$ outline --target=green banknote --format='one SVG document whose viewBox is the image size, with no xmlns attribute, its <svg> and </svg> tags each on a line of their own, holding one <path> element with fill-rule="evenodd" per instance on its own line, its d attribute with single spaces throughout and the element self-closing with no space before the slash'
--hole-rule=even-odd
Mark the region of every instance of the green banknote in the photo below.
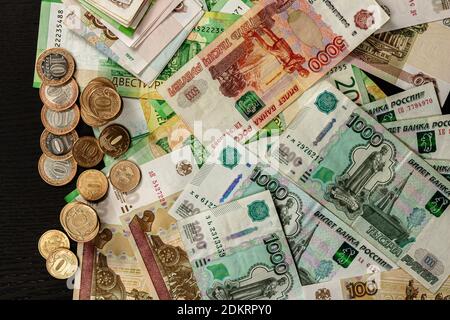
<svg viewBox="0 0 450 320">
<path fill-rule="evenodd" d="M 398 267 L 348 225 L 343 222 L 274 168 L 253 155 L 243 146 L 235 143 L 233 139 L 227 137 L 224 144 L 208 160 L 180 195 L 169 211 L 176 219 L 182 220 L 198 213 L 234 200 L 243 198 L 269 190 L 289 244 L 301 282 L 303 287 L 344 277 L 360 275 L 376 271 L 387 270 Z M 236 163 L 229 155 L 235 155 Z M 223 163 L 222 159 L 231 159 Z"/>
<path fill-rule="evenodd" d="M 271 300 L 300 299 L 302 293 L 300 281 L 279 219 L 269 191 L 265 191 L 207 211 L 185 219 L 178 221 L 179 230 L 203 299 L 214 300 Z"/>
<path fill-rule="evenodd" d="M 450 183 L 429 165 L 369 115 L 327 82 L 321 82 L 313 90 L 300 98 L 303 107 L 298 116 L 280 139 L 278 146 L 271 149 L 272 161 L 278 164 L 281 171 L 393 261 L 432 291 L 437 291 L 450 274 L 450 253 L 446 245 L 450 240 L 448 229 L 450 225 Z"/>
<path fill-rule="evenodd" d="M 139 98 L 144 97 L 156 99 L 161 99 L 155 89 L 161 84 L 185 63 L 187 59 L 195 55 L 197 51 L 209 44 L 201 41 L 209 41 L 212 36 L 217 35 L 239 18 L 239 16 L 208 12 L 203 17 L 188 38 L 189 45 L 183 45 L 162 73 L 160 77 L 151 84 L 147 85 L 91 46 L 87 42 L 70 31 L 63 23 L 65 7 L 59 0 L 42 0 L 36 59 L 46 49 L 54 47 L 61 47 L 66 49 L 73 55 L 76 62 L 76 69 L 75 78 L 82 89 L 94 78 L 101 76 L 110 79 L 116 86 L 122 97 Z M 35 72 L 33 87 L 40 88 L 41 80 Z"/>
</svg>

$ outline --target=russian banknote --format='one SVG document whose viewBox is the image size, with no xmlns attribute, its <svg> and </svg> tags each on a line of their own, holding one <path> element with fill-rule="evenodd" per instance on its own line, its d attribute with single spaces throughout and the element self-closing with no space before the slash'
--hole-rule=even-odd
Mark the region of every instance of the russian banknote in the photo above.
<svg viewBox="0 0 450 320">
<path fill-rule="evenodd" d="M 364 274 L 370 272 L 386 270 L 398 267 L 350 227 L 341 221 L 333 214 L 275 169 L 248 151 L 241 145 L 236 144 L 232 138 L 226 137 L 225 142 L 218 153 L 212 155 L 198 173 L 186 187 L 169 211 L 177 219 L 182 220 L 199 213 L 235 200 L 256 194 L 269 189 L 297 267 L 302 286 L 306 286 L 339 278 Z M 232 153 L 236 157 L 226 157 L 227 153 Z M 227 158 L 231 161 L 221 161 Z M 222 177 L 219 181 L 216 177 Z"/>
<path fill-rule="evenodd" d="M 448 0 L 433 0 L 429 1 L 415 0 L 378 0 L 379 3 L 391 18 L 377 33 L 400 29 L 416 25 L 435 21 L 450 17 L 450 4 Z"/>
<path fill-rule="evenodd" d="M 387 129 L 421 157 L 425 159 L 444 160 L 450 160 L 450 151 L 448 147 L 450 142 L 450 115 L 440 115 L 442 116 L 427 117 L 398 121 L 384 124 L 386 129 Z"/>
<path fill-rule="evenodd" d="M 75 77 L 82 90 L 92 78 L 101 76 L 110 79 L 116 86 L 121 96 L 134 98 L 161 99 L 155 88 L 161 84 L 206 45 L 205 41 L 210 41 L 221 32 L 239 18 L 240 16 L 208 12 L 203 17 L 189 35 L 187 40 L 181 39 L 182 46 L 175 54 L 158 78 L 150 85 L 145 84 L 107 57 L 69 30 L 62 22 L 65 10 L 64 6 L 61 2 L 44 0 L 41 5 L 41 13 L 36 58 L 45 50 L 52 47 L 63 47 L 74 56 L 77 65 Z M 40 88 L 41 80 L 35 72 L 33 87 Z"/>
<path fill-rule="evenodd" d="M 389 19 L 375 1 L 368 0 L 356 2 L 329 4 L 317 1 L 287 1 L 282 4 L 278 1 L 265 0 L 258 3 L 161 86 L 157 90 L 162 96 L 192 130 L 197 119 L 201 119 L 205 136 L 210 136 L 206 144 L 213 149 L 221 134 L 229 133 L 239 141 L 244 142 L 249 139 L 289 105 L 314 83 L 323 76 L 352 50 L 385 22 Z M 366 7 L 373 9 L 374 15 L 369 17 Z"/>
<path fill-rule="evenodd" d="M 413 277 L 401 269 L 394 270 L 343 279 L 308 287 L 304 289 L 305 299 L 310 300 L 450 300 L 450 278 L 446 280 L 440 289 L 436 293 L 431 292 L 421 284 L 416 282 Z"/>
<path fill-rule="evenodd" d="M 450 183 L 430 166 L 360 108 L 327 82 L 322 82 L 316 86 L 315 91 L 301 97 L 304 106 L 297 117 L 280 139 L 279 146 L 271 148 L 272 160 L 278 163 L 281 171 L 317 200 L 364 237 L 368 241 L 430 290 L 435 292 L 449 275 L 450 253 L 444 244 L 449 242 L 447 229 L 450 225 Z"/>
<path fill-rule="evenodd" d="M 380 123 L 391 122 L 401 120 L 441 115 L 442 111 L 432 82 L 421 86 L 412 88 L 397 94 L 363 105 L 363 109 Z"/>
<path fill-rule="evenodd" d="M 448 180 L 450 181 L 450 161 L 448 160 L 438 160 L 426 159 L 427 163 L 429 164 L 438 172 Z"/>
<path fill-rule="evenodd" d="M 62 0 L 68 9 L 64 12 L 63 22 L 67 27 L 113 61 L 120 65 L 142 81 L 147 84 L 153 82 L 194 27 L 203 15 L 200 5 L 194 0 L 185 0 L 184 7 L 182 20 L 184 28 L 177 34 L 171 34 L 157 41 L 149 41 L 135 49 L 130 48 L 123 42 L 94 16 L 73 0 Z"/>
<path fill-rule="evenodd" d="M 446 53 L 450 48 L 450 19 L 418 25 L 394 31 L 374 35 L 370 37 L 352 52 L 347 61 L 372 74 L 406 90 L 429 82 L 434 83 L 441 105 L 444 105 L 450 91 L 450 75 L 447 71 L 450 59 Z"/>
<path fill-rule="evenodd" d="M 330 70 L 324 80 L 327 80 L 354 102 L 359 105 L 364 105 L 386 97 L 384 93 L 365 73 L 358 68 L 347 63 L 341 62 Z M 296 116 L 301 108 L 301 104 L 296 100 L 263 128 L 258 131 L 256 135 L 246 141 L 247 147 L 254 149 L 255 147 L 264 147 L 264 142 L 272 140 L 283 133 Z M 261 151 L 255 151 L 255 153 L 261 153 Z M 263 138 L 268 138 L 263 142 Z M 258 141 L 263 143 L 254 143 Z"/>
<path fill-rule="evenodd" d="M 211 3 L 211 11 L 215 11 L 225 13 L 241 15 L 245 14 L 253 5 L 255 1 L 247 0 L 212 0 Z"/>
<path fill-rule="evenodd" d="M 111 225 L 102 223 L 99 235 L 91 242 L 78 244 L 77 254 L 79 259 L 80 268 L 75 277 L 75 285 L 73 295 L 73 300 L 149 300 L 158 299 L 158 296 L 153 285 L 148 276 L 146 270 L 141 269 L 134 251 L 130 243 L 130 234 L 126 232 L 121 225 Z"/>
<path fill-rule="evenodd" d="M 270 192 L 266 191 L 238 200 L 179 221 L 178 226 L 203 299 L 214 300 L 271 300 L 300 299 L 302 293 L 300 280 L 279 219 Z"/>
</svg>

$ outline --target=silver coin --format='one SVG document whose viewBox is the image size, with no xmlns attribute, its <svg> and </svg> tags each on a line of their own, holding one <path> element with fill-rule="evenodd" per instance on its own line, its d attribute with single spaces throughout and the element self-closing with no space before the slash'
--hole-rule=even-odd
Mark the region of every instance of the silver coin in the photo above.
<svg viewBox="0 0 450 320">
<path fill-rule="evenodd" d="M 68 183 L 73 179 L 76 174 L 77 169 L 77 165 L 72 156 L 71 158 L 64 160 L 55 160 L 50 158 L 43 154 L 40 159 L 38 167 L 40 175 L 44 181 L 51 185 L 55 186 L 59 186 L 64 185 Z"/>
</svg>

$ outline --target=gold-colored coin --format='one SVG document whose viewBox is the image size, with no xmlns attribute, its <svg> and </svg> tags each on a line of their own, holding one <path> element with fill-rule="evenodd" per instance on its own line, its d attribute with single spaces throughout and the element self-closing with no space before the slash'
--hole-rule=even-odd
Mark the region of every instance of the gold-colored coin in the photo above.
<svg viewBox="0 0 450 320">
<path fill-rule="evenodd" d="M 141 173 L 139 167 L 135 163 L 128 160 L 123 160 L 114 165 L 111 169 L 109 177 L 112 185 L 118 190 L 122 192 L 129 192 L 135 189 L 139 185 L 141 178 Z"/>
<path fill-rule="evenodd" d="M 39 240 L 38 244 L 38 248 L 39 252 L 44 259 L 47 259 L 52 252 L 59 248 L 63 248 L 70 249 L 70 242 L 67 236 L 62 232 L 58 230 L 49 230 L 42 235 Z"/>
<path fill-rule="evenodd" d="M 39 158 L 38 169 L 39 173 L 42 179 L 48 184 L 54 186 L 62 186 L 68 184 L 75 177 L 77 170 L 77 164 L 72 156 L 65 160 L 54 160 L 44 154 Z"/>
<path fill-rule="evenodd" d="M 106 124 L 108 122 L 104 121 L 101 121 L 95 118 L 88 112 L 83 108 L 81 108 L 81 117 L 86 124 L 92 127 L 100 127 Z"/>
<path fill-rule="evenodd" d="M 41 110 L 41 120 L 45 128 L 50 132 L 57 135 L 63 135 L 68 133 L 74 130 L 78 124 L 80 119 L 80 111 L 78 106 L 75 103 L 73 106 L 66 110 L 59 112 L 49 109 L 45 104 Z"/>
<path fill-rule="evenodd" d="M 74 275 L 78 268 L 78 260 L 75 254 L 69 250 L 65 248 L 58 248 L 50 254 L 46 262 L 46 268 L 50 275 L 57 279 L 67 279 Z"/>
<path fill-rule="evenodd" d="M 93 79 L 88 83 L 91 84 L 100 84 L 102 85 L 110 88 L 116 90 L 116 88 L 112 81 L 104 77 L 98 77 Z"/>
<path fill-rule="evenodd" d="M 114 158 L 118 158 L 119 157 L 127 152 L 129 148 L 131 143 L 131 139 L 130 135 L 128 131 L 124 126 L 116 124 L 112 124 L 105 128 L 101 133 L 99 137 L 99 143 L 100 147 L 104 153 Z"/>
<path fill-rule="evenodd" d="M 102 151 L 99 146 L 97 139 L 93 137 L 89 136 L 85 136 L 78 139 L 74 144 L 72 153 L 74 158 L 78 165 L 85 168 L 90 168 L 94 167 L 99 164 L 102 160 L 104 155 Z"/>
<path fill-rule="evenodd" d="M 75 79 L 73 79 L 65 84 L 61 86 L 52 86 L 43 83 L 39 91 L 39 94 L 42 101 L 48 108 L 57 111 L 62 111 L 68 109 L 73 106 L 78 98 L 79 92 L 79 88 L 77 83 Z"/>
<path fill-rule="evenodd" d="M 85 200 L 90 201 L 96 201 L 104 197 L 108 190 L 109 184 L 107 179 L 105 175 L 100 171 L 91 169 L 92 170 L 87 170 L 82 173 L 78 178 L 77 183 L 77 188 L 80 194 Z"/>
<path fill-rule="evenodd" d="M 60 48 L 52 48 L 44 51 L 38 58 L 36 64 L 36 70 L 43 83 L 53 86 L 60 86 L 68 82 L 72 77 L 74 73 L 75 69 L 75 62 L 71 54 L 67 50 Z"/>
<path fill-rule="evenodd" d="M 72 157 L 72 149 L 74 145 L 78 138 L 78 135 L 76 131 L 69 132 L 68 134 L 62 135 L 56 135 L 52 133 L 45 129 L 41 135 L 40 140 L 40 146 L 43 153 L 47 156 L 55 160 L 65 160 Z"/>
<path fill-rule="evenodd" d="M 66 232 L 71 239 L 77 242 L 85 243 L 90 241 L 95 238 L 98 233 L 99 227 L 98 217 L 96 212 L 93 208 L 86 204 L 78 202 L 73 202 L 66 205 L 62 210 L 60 214 L 60 222 Z"/>
<path fill-rule="evenodd" d="M 115 90 L 108 87 L 97 87 L 91 91 L 87 101 L 89 108 L 93 114 L 93 116 L 101 120 L 109 121 L 115 119 L 120 113 L 122 109 L 122 101 L 120 96 Z"/>
</svg>

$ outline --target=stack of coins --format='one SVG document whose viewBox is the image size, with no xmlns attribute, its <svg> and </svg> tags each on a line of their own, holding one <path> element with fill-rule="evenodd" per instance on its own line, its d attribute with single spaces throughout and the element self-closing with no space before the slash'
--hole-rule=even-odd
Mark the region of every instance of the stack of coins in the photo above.
<svg viewBox="0 0 450 320">
<path fill-rule="evenodd" d="M 49 274 L 58 279 L 66 279 L 74 275 L 78 268 L 78 260 L 75 254 L 69 250 L 70 248 L 70 243 L 68 237 L 62 232 L 58 230 L 49 230 L 40 237 L 38 244 L 38 249 L 41 255 L 46 261 L 46 267 Z"/>
<path fill-rule="evenodd" d="M 98 234 L 100 226 L 96 211 L 88 205 L 80 202 L 70 202 L 62 210 L 60 214 L 60 222 L 69 237 L 73 240 L 79 243 L 84 243 L 93 240 Z"/>
<path fill-rule="evenodd" d="M 39 92 L 43 106 L 41 112 L 41 119 L 45 129 L 42 134 L 40 140 L 40 144 L 43 154 L 40 159 L 38 164 L 39 172 L 43 180 L 49 184 L 55 186 L 61 186 L 67 184 L 75 177 L 77 170 L 77 165 L 72 156 L 72 149 L 78 138 L 78 134 L 74 131 L 80 120 L 80 110 L 76 103 L 79 93 L 79 88 L 77 83 L 73 77 L 75 70 L 75 63 L 73 58 L 66 50 L 59 48 L 53 48 L 45 51 L 40 55 L 36 63 L 36 70 L 42 81 L 42 85 Z"/>
</svg>

